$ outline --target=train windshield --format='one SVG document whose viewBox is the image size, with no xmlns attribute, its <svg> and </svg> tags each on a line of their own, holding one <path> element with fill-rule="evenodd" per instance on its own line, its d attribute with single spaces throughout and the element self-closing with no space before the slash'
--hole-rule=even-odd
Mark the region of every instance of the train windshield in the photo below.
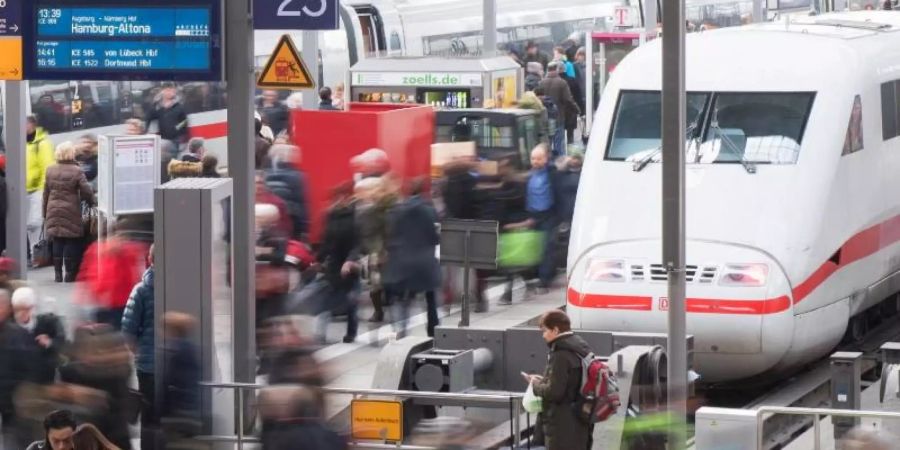
<svg viewBox="0 0 900 450">
<path fill-rule="evenodd" d="M 757 164 L 792 164 L 796 163 L 815 93 L 689 93 L 687 97 L 687 162 L 697 164 L 726 163 Z M 620 95 L 606 158 L 615 161 L 641 161 L 658 162 L 661 148 L 661 97 L 659 91 L 623 91 Z"/>
</svg>

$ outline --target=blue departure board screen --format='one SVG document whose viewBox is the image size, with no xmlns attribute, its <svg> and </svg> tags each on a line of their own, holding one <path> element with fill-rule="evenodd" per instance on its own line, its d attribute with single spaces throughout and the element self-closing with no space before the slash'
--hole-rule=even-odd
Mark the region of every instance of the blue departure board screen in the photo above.
<svg viewBox="0 0 900 450">
<path fill-rule="evenodd" d="M 221 81 L 221 0 L 121 0 L 114 2 L 107 0 L 35 0 L 26 13 L 24 38 L 25 74 L 30 79 L 120 80 L 125 79 L 148 80 L 180 80 Z"/>
</svg>

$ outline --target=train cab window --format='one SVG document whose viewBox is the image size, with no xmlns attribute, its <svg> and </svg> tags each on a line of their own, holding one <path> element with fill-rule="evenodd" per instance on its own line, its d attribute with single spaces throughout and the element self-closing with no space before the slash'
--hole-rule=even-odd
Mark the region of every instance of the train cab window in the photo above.
<svg viewBox="0 0 900 450">
<path fill-rule="evenodd" d="M 862 112 L 861 97 L 856 95 L 853 103 L 847 131 L 843 148 L 842 155 L 847 155 L 862 150 L 864 146 L 864 142 L 862 130 Z"/>
<path fill-rule="evenodd" d="M 606 159 L 617 161 L 638 161 L 649 155 L 657 153 L 661 150 L 661 96 L 659 91 L 623 91 L 620 96 L 618 103 Z M 701 119 L 710 95 L 705 93 L 688 93 L 687 98 L 687 115 L 689 124 L 698 124 Z M 698 131 L 698 126 L 694 126 L 694 131 Z"/>
<path fill-rule="evenodd" d="M 401 52 L 403 48 L 401 39 L 400 35 L 398 31 L 395 30 L 391 32 L 390 39 L 390 52 Z"/>
<path fill-rule="evenodd" d="M 900 111 L 900 102 L 897 93 L 900 81 L 884 82 L 881 87 L 882 113 L 882 121 L 883 139 L 888 140 L 898 136 L 900 133 Z"/>
<path fill-rule="evenodd" d="M 723 93 L 715 95 L 711 106 L 705 138 L 700 145 L 695 162 L 704 163 L 734 163 L 743 162 L 769 164 L 793 164 L 797 161 L 804 132 L 814 97 L 814 93 Z"/>
<path fill-rule="evenodd" d="M 380 13 L 376 7 L 369 5 L 363 5 L 354 7 L 356 11 L 361 25 L 361 29 L 366 50 L 369 55 L 378 55 L 387 50 L 383 19 Z"/>
</svg>

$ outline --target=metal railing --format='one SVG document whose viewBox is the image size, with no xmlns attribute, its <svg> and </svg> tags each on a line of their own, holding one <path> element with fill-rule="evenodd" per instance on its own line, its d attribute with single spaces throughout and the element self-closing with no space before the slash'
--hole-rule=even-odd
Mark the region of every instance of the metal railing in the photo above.
<svg viewBox="0 0 900 450">
<path fill-rule="evenodd" d="M 491 408 L 509 408 L 511 419 L 510 429 L 513 448 L 520 447 L 523 430 L 521 424 L 523 393 L 453 393 L 374 389 L 338 388 L 321 387 L 320 391 L 326 394 L 343 395 L 351 395 L 354 400 L 365 397 L 392 397 L 417 400 L 427 405 Z M 234 389 L 236 394 L 235 420 L 237 431 L 237 435 L 227 436 L 214 435 L 201 437 L 197 439 L 209 442 L 225 442 L 236 443 L 239 450 L 243 449 L 243 443 L 259 443 L 258 437 L 245 435 L 244 412 L 244 393 L 278 385 L 270 385 L 251 383 L 230 383 L 202 382 L 201 386 L 212 389 Z M 351 439 L 351 444 L 358 448 L 382 448 L 427 449 L 431 447 L 409 446 L 398 443 L 394 444 L 363 442 L 358 442 Z"/>
<path fill-rule="evenodd" d="M 820 422 L 822 418 L 827 416 L 836 417 L 865 418 L 900 419 L 900 412 L 870 411 L 818 408 L 779 407 L 769 406 L 764 406 L 757 409 L 757 445 L 760 450 L 764 450 L 764 425 L 766 417 L 772 415 L 780 415 L 813 416 L 813 439 L 814 445 L 813 450 L 821 450 L 821 427 Z"/>
</svg>

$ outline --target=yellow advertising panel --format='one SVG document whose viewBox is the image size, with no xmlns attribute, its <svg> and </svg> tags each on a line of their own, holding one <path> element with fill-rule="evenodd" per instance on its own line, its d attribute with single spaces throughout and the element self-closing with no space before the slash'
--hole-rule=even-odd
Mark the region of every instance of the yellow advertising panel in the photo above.
<svg viewBox="0 0 900 450">
<path fill-rule="evenodd" d="M 259 78 L 257 84 L 259 88 L 280 89 L 297 89 L 314 88 L 315 84 L 310 73 L 293 43 L 289 35 L 283 35 L 274 50 Z"/>
<path fill-rule="evenodd" d="M 18 81 L 23 79 L 23 60 L 22 37 L 0 37 L 0 80 L 5 80 Z"/>
<path fill-rule="evenodd" d="M 518 101 L 517 94 L 517 75 L 513 74 L 514 75 L 500 76 L 493 76 L 493 103 L 495 108 L 508 108 L 515 107 Z"/>
<path fill-rule="evenodd" d="M 353 400 L 351 404 L 351 434 L 354 439 L 365 440 L 375 440 L 399 442 L 403 440 L 403 406 L 401 401 L 364 400 Z"/>
</svg>

